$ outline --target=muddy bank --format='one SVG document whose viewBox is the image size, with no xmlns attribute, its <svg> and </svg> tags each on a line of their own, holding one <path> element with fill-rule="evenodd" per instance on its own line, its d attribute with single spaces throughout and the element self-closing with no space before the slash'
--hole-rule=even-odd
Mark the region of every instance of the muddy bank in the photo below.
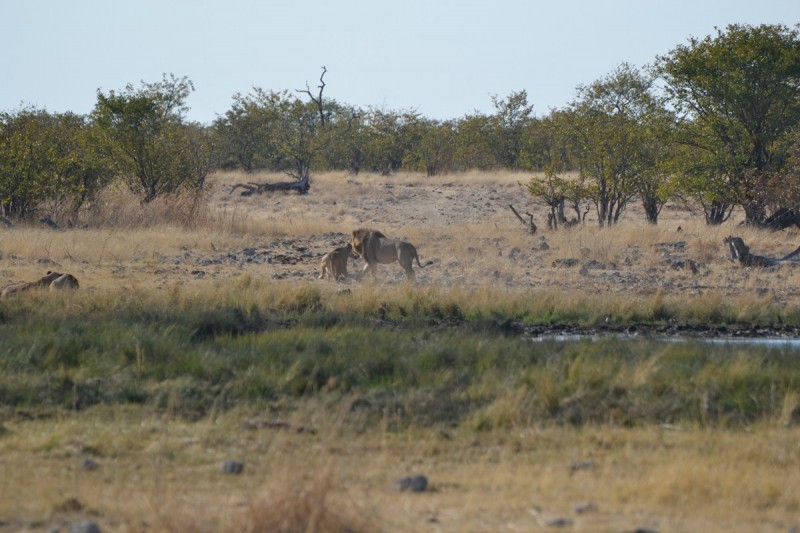
<svg viewBox="0 0 800 533">
<path fill-rule="evenodd" d="M 580 340 L 615 336 L 629 338 L 724 340 L 743 340 L 750 339 L 763 340 L 800 341 L 800 326 L 784 324 L 745 324 L 723 325 L 691 324 L 641 324 L 643 323 L 586 325 L 560 323 L 556 324 L 534 324 L 511 320 L 500 322 L 473 322 L 450 318 L 431 323 L 431 329 L 462 328 L 474 331 L 480 331 L 510 335 L 520 335 L 538 339 Z"/>
</svg>

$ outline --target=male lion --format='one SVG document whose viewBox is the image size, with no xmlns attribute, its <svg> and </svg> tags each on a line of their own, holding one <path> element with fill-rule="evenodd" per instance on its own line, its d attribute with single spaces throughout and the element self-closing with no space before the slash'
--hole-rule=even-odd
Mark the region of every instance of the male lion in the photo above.
<svg viewBox="0 0 800 533">
<path fill-rule="evenodd" d="M 52 282 L 64 276 L 62 273 L 57 272 L 47 271 L 45 276 L 34 282 L 21 282 L 10 285 L 4 288 L 0 294 L 0 297 L 6 297 L 34 289 L 41 288 L 46 288 L 50 286 Z"/>
<path fill-rule="evenodd" d="M 76 277 L 70 274 L 64 274 L 53 280 L 49 285 L 49 290 L 52 291 L 74 289 L 79 289 L 79 283 Z"/>
<path fill-rule="evenodd" d="M 329 280 L 331 279 L 335 281 L 347 277 L 347 263 L 348 259 L 357 257 L 353 251 L 352 244 L 348 243 L 347 245 L 339 247 L 325 254 L 322 258 L 320 265 L 320 272 L 319 279 L 324 279 L 328 275 Z"/>
<path fill-rule="evenodd" d="M 415 246 L 411 243 L 396 239 L 390 239 L 378 231 L 362 228 L 352 231 L 352 242 L 353 250 L 365 260 L 366 264 L 362 272 L 371 271 L 374 280 L 377 276 L 377 264 L 389 264 L 397 261 L 404 270 L 408 281 L 415 280 L 413 269 L 413 260 L 416 259 L 418 266 L 422 268 L 433 263 L 433 260 L 421 265 Z"/>
</svg>

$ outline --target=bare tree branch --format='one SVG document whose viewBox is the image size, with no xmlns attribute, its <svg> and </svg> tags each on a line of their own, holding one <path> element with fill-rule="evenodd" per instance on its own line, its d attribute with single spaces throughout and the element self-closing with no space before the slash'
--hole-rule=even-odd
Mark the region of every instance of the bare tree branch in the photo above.
<svg viewBox="0 0 800 533">
<path fill-rule="evenodd" d="M 532 213 L 526 212 L 530 219 L 530 222 L 526 222 L 513 206 L 514 205 L 508 204 L 508 206 L 515 215 L 517 219 L 519 219 L 522 224 L 528 226 L 530 233 L 535 234 L 537 230 L 537 226 L 534 222 Z"/>
<path fill-rule="evenodd" d="M 323 128 L 326 124 L 323 105 L 323 91 L 325 86 L 324 77 L 327 71 L 326 67 L 322 65 L 322 73 L 319 79 L 321 85 L 318 85 L 319 91 L 318 96 L 315 98 L 311 92 L 307 82 L 305 90 L 297 90 L 296 92 L 307 94 L 311 100 L 316 104 L 320 118 L 320 123 Z"/>
</svg>

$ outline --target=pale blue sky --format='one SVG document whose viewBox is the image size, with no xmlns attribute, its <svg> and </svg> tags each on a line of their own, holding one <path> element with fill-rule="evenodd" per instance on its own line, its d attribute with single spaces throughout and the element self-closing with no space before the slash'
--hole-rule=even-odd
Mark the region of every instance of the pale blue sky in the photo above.
<svg viewBox="0 0 800 533">
<path fill-rule="evenodd" d="M 248 93 L 254 85 L 269 90 L 315 88 L 323 65 L 327 67 L 325 95 L 347 104 L 396 110 L 415 109 L 430 119 L 458 118 L 474 111 L 493 113 L 491 95 L 504 96 L 525 89 L 537 116 L 565 105 L 575 97 L 575 87 L 601 78 L 625 61 L 641 67 L 693 36 L 702 38 L 731 23 L 795 25 L 800 22 L 800 0 L 552 0 L 548 2 L 513 0 L 476 1 L 472 0 L 287 0 L 282 2 L 246 0 L 0 0 L 0 111 L 14 111 L 23 103 L 56 112 L 89 113 L 96 102 L 96 91 L 120 90 L 130 83 L 159 81 L 163 72 L 191 78 L 197 90 L 188 98 L 190 119 L 209 123 L 230 108 L 233 93 Z"/>
</svg>

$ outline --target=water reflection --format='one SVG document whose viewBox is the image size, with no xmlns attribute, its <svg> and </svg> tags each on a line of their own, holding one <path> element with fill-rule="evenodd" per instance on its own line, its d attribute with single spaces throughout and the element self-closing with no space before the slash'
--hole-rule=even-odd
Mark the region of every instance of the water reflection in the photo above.
<svg viewBox="0 0 800 533">
<path fill-rule="evenodd" d="M 594 342 L 612 340 L 627 341 L 643 341 L 673 343 L 690 343 L 722 345 L 753 346 L 779 348 L 800 349 L 800 338 L 760 337 L 717 337 L 687 336 L 658 336 L 619 334 L 557 334 L 555 335 L 545 335 L 528 337 L 531 342 L 547 342 L 566 343 L 587 341 Z"/>
</svg>

